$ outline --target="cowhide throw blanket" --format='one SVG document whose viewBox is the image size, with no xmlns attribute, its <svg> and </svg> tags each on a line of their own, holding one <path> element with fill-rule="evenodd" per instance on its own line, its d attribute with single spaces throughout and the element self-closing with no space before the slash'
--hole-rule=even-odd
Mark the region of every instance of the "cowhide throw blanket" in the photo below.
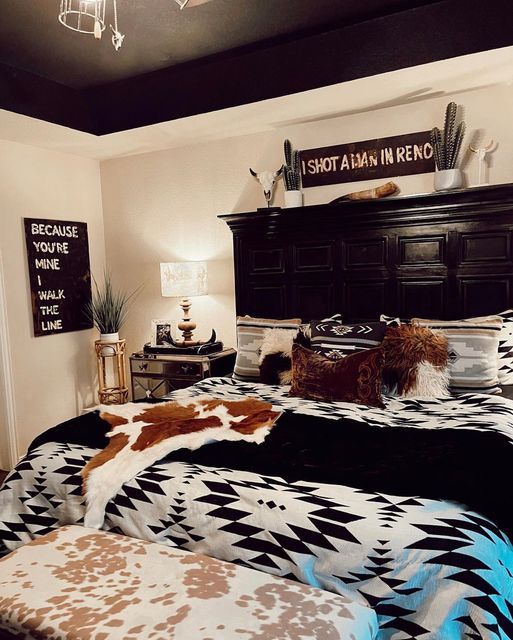
<svg viewBox="0 0 513 640">
<path fill-rule="evenodd" d="M 272 410 L 272 405 L 259 399 L 227 400 L 213 399 L 209 395 L 195 398 L 173 401 L 158 404 L 134 403 L 118 406 L 99 406 L 100 417 L 111 425 L 112 429 L 107 435 L 111 440 L 104 449 L 90 460 L 81 472 L 83 480 L 83 493 L 86 497 L 86 512 L 84 523 L 86 527 L 101 528 L 104 520 L 106 504 L 118 493 L 123 484 L 148 467 L 172 452 L 183 448 L 193 450 L 213 441 L 241 441 L 262 443 L 282 412 Z"/>
</svg>

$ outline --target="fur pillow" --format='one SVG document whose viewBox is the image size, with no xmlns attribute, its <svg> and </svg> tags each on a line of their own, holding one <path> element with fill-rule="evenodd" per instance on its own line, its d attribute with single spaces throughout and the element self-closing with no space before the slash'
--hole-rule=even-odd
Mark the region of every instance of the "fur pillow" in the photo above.
<svg viewBox="0 0 513 640">
<path fill-rule="evenodd" d="M 382 346 L 385 354 L 385 362 L 383 372 L 383 382 L 388 391 L 393 391 L 401 397 L 447 397 L 449 381 L 448 362 L 448 341 L 442 332 L 436 332 L 424 327 L 408 325 L 389 326 Z"/>
<path fill-rule="evenodd" d="M 310 343 L 301 326 L 299 331 L 275 328 L 269 328 L 265 330 L 259 358 L 260 382 L 271 385 L 281 385 L 290 384 L 292 379 L 291 362 L 292 347 L 294 343 L 301 344 L 308 348 Z"/>
<path fill-rule="evenodd" d="M 342 401 L 376 407 L 384 408 L 381 392 L 382 380 L 382 370 L 384 362 L 384 351 L 380 348 L 368 349 L 336 360 L 332 360 L 322 355 L 305 348 L 300 345 L 294 344 L 292 348 L 292 384 L 289 394 L 301 398 L 324 401 Z"/>
</svg>

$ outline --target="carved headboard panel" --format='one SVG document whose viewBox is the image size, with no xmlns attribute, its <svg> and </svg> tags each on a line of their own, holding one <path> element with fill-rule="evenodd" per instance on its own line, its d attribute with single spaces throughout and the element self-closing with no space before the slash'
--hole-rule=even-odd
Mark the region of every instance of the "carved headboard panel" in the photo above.
<svg viewBox="0 0 513 640">
<path fill-rule="evenodd" d="M 376 201 L 345 202 L 337 205 L 322 205 L 291 209 L 274 209 L 220 216 L 233 231 L 236 284 L 236 308 L 238 314 L 282 318 L 290 317 L 317 318 L 340 312 L 346 321 L 373 320 L 383 313 L 404 317 L 421 316 L 451 319 L 495 313 L 513 306 L 513 273 L 512 250 L 513 215 L 513 185 L 508 184 L 420 196 L 412 196 Z"/>
</svg>

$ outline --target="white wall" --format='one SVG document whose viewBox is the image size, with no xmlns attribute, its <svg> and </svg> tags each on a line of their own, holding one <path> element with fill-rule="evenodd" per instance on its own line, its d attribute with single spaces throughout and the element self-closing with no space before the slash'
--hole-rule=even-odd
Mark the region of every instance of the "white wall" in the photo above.
<svg viewBox="0 0 513 640">
<path fill-rule="evenodd" d="M 437 124 L 442 127 L 446 103 L 452 98 L 445 97 L 423 101 L 413 100 L 410 104 L 282 128 L 263 134 L 230 138 L 220 141 L 101 162 L 102 189 L 108 263 L 114 274 L 128 288 L 146 284 L 124 332 L 130 350 L 138 350 L 149 337 L 150 320 L 157 317 L 179 320 L 178 300 L 161 298 L 159 283 L 159 261 L 206 259 L 209 264 L 210 296 L 193 300 L 192 315 L 198 321 L 200 337 L 207 337 L 211 327 L 215 328 L 227 345 L 235 344 L 232 248 L 232 235 L 225 223 L 216 218 L 219 213 L 250 211 L 265 204 L 258 185 L 248 172 L 248 166 L 260 170 L 279 167 L 282 162 L 282 141 L 288 136 L 296 148 L 303 149 L 425 130 Z M 489 174 L 489 183 L 511 182 L 513 177 L 513 136 L 511 132 L 511 114 L 513 110 L 513 89 L 510 85 L 460 93 L 451 97 L 459 104 L 464 105 L 468 132 L 466 144 L 480 135 L 499 142 Z M 333 185 L 305 190 L 305 204 L 324 203 L 353 190 L 360 190 L 384 182 L 379 180 L 373 182 Z M 396 178 L 403 194 L 432 192 L 433 174 Z M 474 177 L 475 161 L 468 152 L 464 159 L 464 168 L 471 183 Z M 280 180 L 274 201 L 277 206 L 283 204 L 283 187 Z"/>
<path fill-rule="evenodd" d="M 107 260 L 114 277 L 129 290 L 142 283 L 144 287 L 138 297 L 123 336 L 127 338 L 129 351 L 137 350 L 149 339 L 151 318 L 170 318 L 176 323 L 179 317 L 178 299 L 161 297 L 159 262 L 207 259 L 209 295 L 193 299 L 191 317 L 198 322 L 198 337 L 207 338 L 212 327 L 227 345 L 234 345 L 234 314 L 232 248 L 232 235 L 225 223 L 216 218 L 219 213 L 255 208 L 261 204 L 258 191 L 247 169 L 250 163 L 266 156 L 272 148 L 272 136 L 259 135 L 173 150 L 147 154 L 101 163 L 101 169 Z"/>
<path fill-rule="evenodd" d="M 10 142 L 0 141 L 0 249 L 4 264 L 8 325 L 12 358 L 19 452 L 23 453 L 35 435 L 59 422 L 77 415 L 81 409 L 94 401 L 94 365 L 93 342 L 96 332 L 89 330 L 33 338 L 29 283 L 23 224 L 23 218 L 28 217 L 82 221 L 88 224 L 90 256 L 93 271 L 102 272 L 105 257 L 99 169 L 97 161 L 68 155 Z M 5 441 L 0 424 L 0 449 L 5 460 Z"/>
</svg>

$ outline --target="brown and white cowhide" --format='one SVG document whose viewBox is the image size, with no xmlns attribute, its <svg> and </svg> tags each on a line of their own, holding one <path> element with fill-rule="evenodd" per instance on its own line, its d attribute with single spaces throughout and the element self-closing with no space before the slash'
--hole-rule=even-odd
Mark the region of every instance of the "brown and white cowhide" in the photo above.
<svg viewBox="0 0 513 640">
<path fill-rule="evenodd" d="M 83 483 L 83 493 L 86 497 L 86 511 L 83 526 L 99 528 L 103 525 L 106 505 L 118 492 L 123 484 L 148 467 L 172 452 L 182 448 L 193 450 L 211 442 L 226 440 L 242 440 L 259 444 L 263 441 L 282 412 L 273 410 L 271 404 L 255 398 L 240 400 L 215 399 L 209 396 L 200 396 L 193 399 L 184 399 L 157 404 L 133 403 L 117 406 L 99 406 L 100 416 L 111 425 L 112 429 L 107 435 L 111 439 L 106 448 L 91 459 L 81 472 Z"/>
</svg>

